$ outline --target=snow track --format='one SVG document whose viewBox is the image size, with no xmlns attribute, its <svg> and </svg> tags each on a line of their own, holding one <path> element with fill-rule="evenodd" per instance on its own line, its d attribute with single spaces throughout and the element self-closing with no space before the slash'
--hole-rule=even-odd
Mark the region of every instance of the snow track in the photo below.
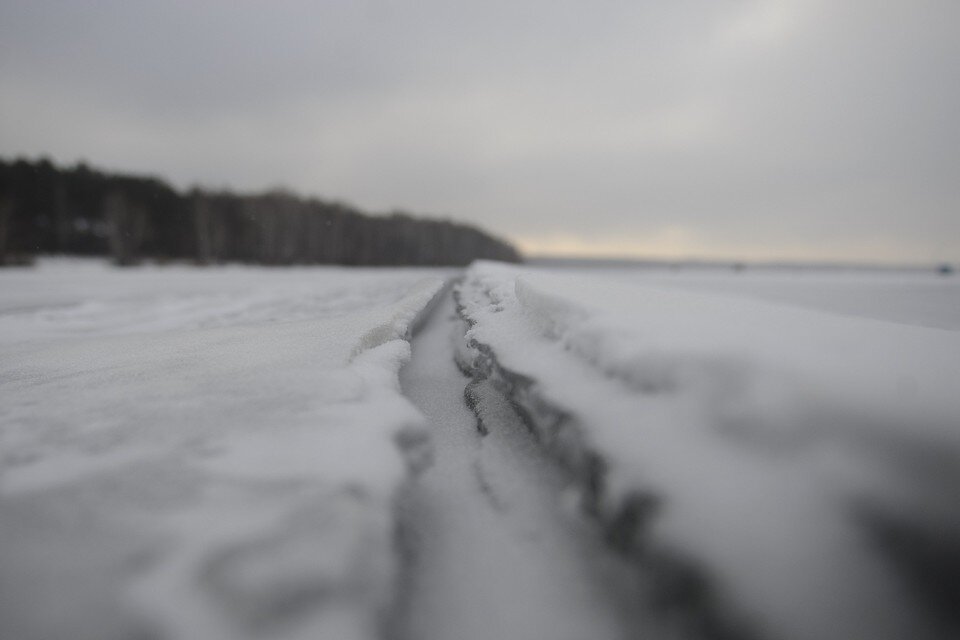
<svg viewBox="0 0 960 640">
<path fill-rule="evenodd" d="M 628 614 L 638 586 L 630 569 L 602 545 L 596 531 L 577 514 L 570 495 L 569 479 L 543 452 L 506 402 L 490 387 L 473 388 L 473 407 L 483 419 L 487 435 L 481 435 L 477 417 L 463 400 L 467 380 L 453 362 L 454 341 L 463 339 L 463 327 L 447 295 L 414 341 L 412 359 L 401 372 L 402 390 L 429 419 L 434 445 L 435 463 L 413 484 L 400 513 L 400 542 L 407 566 L 400 589 L 402 602 L 393 631 L 402 640 L 476 640 L 492 638 L 569 640 L 588 638 L 599 640 L 635 636 L 645 625 Z"/>
</svg>

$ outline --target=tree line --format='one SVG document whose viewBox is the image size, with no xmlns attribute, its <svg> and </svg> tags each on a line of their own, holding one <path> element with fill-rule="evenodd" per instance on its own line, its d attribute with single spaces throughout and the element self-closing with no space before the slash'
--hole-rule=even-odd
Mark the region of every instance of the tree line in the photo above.
<svg viewBox="0 0 960 640">
<path fill-rule="evenodd" d="M 101 172 L 81 163 L 71 167 L 58 167 L 47 159 L 0 161 L 0 264 L 26 263 L 36 254 L 110 255 L 116 264 L 131 265 L 144 260 L 188 260 L 198 263 L 241 262 L 274 265 L 313 264 L 363 265 L 464 265 L 476 259 L 519 261 L 521 256 L 511 245 L 472 226 L 442 220 L 421 218 L 398 212 L 387 215 L 370 215 L 343 203 L 302 197 L 281 189 L 250 195 L 195 189 L 181 193 L 158 178 Z"/>
</svg>

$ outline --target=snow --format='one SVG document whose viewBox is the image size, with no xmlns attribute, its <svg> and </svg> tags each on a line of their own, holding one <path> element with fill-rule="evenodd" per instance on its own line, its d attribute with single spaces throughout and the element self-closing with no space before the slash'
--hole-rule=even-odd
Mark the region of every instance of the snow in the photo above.
<svg viewBox="0 0 960 640">
<path fill-rule="evenodd" d="M 395 498 L 414 470 L 425 465 L 429 456 L 423 417 L 400 392 L 397 372 L 410 357 L 409 332 L 440 289 L 444 272 L 421 270 L 280 269 L 160 267 L 116 270 L 97 262 L 61 260 L 0 273 L 0 616 L 3 638 L 121 638 L 158 635 L 168 638 L 374 638 L 392 602 L 396 568 L 393 541 Z"/>
<path fill-rule="evenodd" d="M 941 632 L 914 582 L 917 570 L 909 548 L 889 544 L 889 530 L 907 531 L 918 539 L 960 540 L 960 509 L 956 502 L 960 463 L 960 333 L 942 330 L 945 307 L 930 306 L 911 316 L 890 303 L 842 308 L 839 296 L 791 295 L 789 286 L 762 291 L 719 278 L 715 287 L 623 274 L 587 275 L 477 263 L 457 290 L 464 317 L 472 324 L 466 338 L 489 352 L 509 375 L 532 381 L 530 407 L 543 400 L 552 413 L 538 422 L 541 441 L 576 463 L 578 448 L 599 455 L 606 469 L 600 515 L 612 521 L 626 502 L 647 496 L 654 509 L 637 535 L 650 556 L 680 557 L 704 575 L 725 626 L 779 638 L 923 637 Z"/>
<path fill-rule="evenodd" d="M 652 267 L 563 267 L 560 272 L 673 289 L 678 289 L 744 297 L 822 311 L 912 325 L 960 331 L 960 278 L 942 276 L 931 270 L 912 269 L 824 268 L 750 267 L 739 271 L 717 267 Z"/>
<path fill-rule="evenodd" d="M 589 526 L 567 506 L 564 475 L 543 452 L 507 404 L 498 395 L 484 392 L 473 406 L 489 428 L 485 436 L 478 430 L 477 417 L 463 402 L 467 378 L 458 371 L 451 357 L 453 342 L 462 339 L 463 329 L 448 295 L 413 343 L 413 359 L 400 375 L 405 392 L 429 419 L 436 456 L 435 463 L 409 485 L 402 512 L 402 538 L 409 560 L 402 590 L 405 600 L 394 636 L 414 640 L 486 640 L 490 638 L 576 640 L 591 638 L 599 640 L 630 637 L 637 597 L 618 586 L 631 581 L 631 567 L 623 566 Z"/>
<path fill-rule="evenodd" d="M 460 317 L 442 288 L 452 270 L 150 266 L 118 270 L 100 260 L 43 259 L 37 268 L 0 269 L 0 638 L 126 639 L 481 638 L 743 637 L 801 639 L 954 637 L 960 624 L 953 599 L 960 574 L 960 393 L 960 279 L 913 272 L 829 272 L 532 268 L 478 262 L 455 289 Z"/>
</svg>

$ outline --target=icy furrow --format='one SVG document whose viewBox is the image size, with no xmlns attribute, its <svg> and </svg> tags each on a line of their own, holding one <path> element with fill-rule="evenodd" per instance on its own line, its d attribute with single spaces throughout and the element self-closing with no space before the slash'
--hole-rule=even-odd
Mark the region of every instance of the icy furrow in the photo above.
<svg viewBox="0 0 960 640">
<path fill-rule="evenodd" d="M 472 388 L 473 414 L 464 401 L 465 379 L 452 360 L 455 342 L 462 341 L 463 328 L 448 297 L 413 342 L 413 357 L 400 374 L 403 391 L 429 419 L 436 461 L 410 487 L 401 516 L 401 546 L 407 559 L 401 591 L 407 594 L 396 620 L 398 637 L 411 640 L 486 640 L 490 638 L 575 640 L 624 638 L 654 628 L 630 612 L 639 585 L 629 571 L 599 543 L 597 532 L 571 508 L 569 477 L 544 455 L 510 407 L 492 387 Z M 478 413 L 485 425 L 486 437 L 478 428 Z"/>
</svg>

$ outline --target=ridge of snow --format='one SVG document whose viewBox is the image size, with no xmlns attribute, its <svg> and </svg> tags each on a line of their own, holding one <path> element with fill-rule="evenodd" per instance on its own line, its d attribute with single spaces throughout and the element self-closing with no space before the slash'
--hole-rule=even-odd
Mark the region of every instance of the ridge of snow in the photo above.
<svg viewBox="0 0 960 640">
<path fill-rule="evenodd" d="M 525 393 L 551 406 L 550 429 L 576 427 L 575 442 L 604 461 L 602 515 L 611 521 L 632 498 L 649 495 L 657 506 L 640 525 L 635 545 L 681 554 L 702 571 L 729 623 L 777 638 L 926 637 L 940 632 L 933 614 L 925 610 L 902 567 L 905 557 L 883 546 L 884 526 L 901 526 L 919 536 L 960 540 L 960 512 L 955 502 L 960 456 L 960 397 L 955 393 L 960 356 L 960 336 L 954 333 L 837 316 L 756 301 L 549 273 L 488 263 L 474 263 L 457 291 L 463 314 L 471 325 L 466 338 L 495 356 L 501 368 L 530 382 Z"/>
<path fill-rule="evenodd" d="M 263 275 L 242 268 L 208 272 L 160 269 L 148 275 L 163 287 L 165 302 L 148 294 L 118 298 L 110 291 L 84 303 L 84 314 L 130 310 L 121 323 L 92 333 L 77 329 L 74 317 L 50 315 L 58 295 L 44 294 L 43 306 L 0 316 L 0 321 L 19 328 L 22 339 L 4 338 L 0 360 L 0 562 L 3 568 L 0 619 L 10 637 L 118 638 L 152 634 L 174 639 L 335 637 L 365 640 L 379 636 L 381 620 L 394 594 L 393 503 L 402 485 L 429 457 L 424 417 L 399 392 L 398 371 L 411 355 L 407 339 L 412 323 L 442 287 L 442 278 L 423 279 L 423 271 L 382 275 L 340 270 L 330 279 L 322 268 Z M 55 276 L 97 291 L 87 276 L 135 285 L 137 274 L 68 273 L 52 267 L 16 276 L 41 288 Z M 281 322 L 262 304 L 301 308 L 303 314 Z M 232 291 L 228 315 L 220 315 L 218 293 Z M 166 317 L 159 311 L 146 327 L 143 308 L 185 314 Z M 198 297 L 206 288 L 215 294 L 205 306 Z M 183 295 L 192 300 L 190 306 L 173 309 Z M 196 318 L 219 318 L 213 326 L 198 324 Z"/>
</svg>

